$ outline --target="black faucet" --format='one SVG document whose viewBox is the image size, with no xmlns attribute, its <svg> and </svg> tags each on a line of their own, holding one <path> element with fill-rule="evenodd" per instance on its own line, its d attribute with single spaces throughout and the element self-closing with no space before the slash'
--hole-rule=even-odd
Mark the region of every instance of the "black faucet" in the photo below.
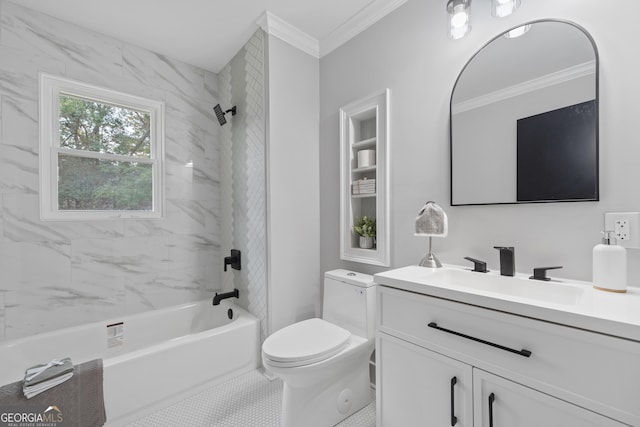
<svg viewBox="0 0 640 427">
<path fill-rule="evenodd" d="M 474 263 L 474 268 L 470 271 L 477 272 L 485 273 L 489 272 L 486 267 L 486 262 L 482 261 L 470 257 L 466 257 L 463 259 L 470 261 Z"/>
<path fill-rule="evenodd" d="M 503 276 L 515 276 L 515 264 L 514 247 L 510 247 L 494 246 L 494 249 L 500 250 L 500 274 Z"/>
<path fill-rule="evenodd" d="M 225 257 L 224 260 L 224 271 L 227 271 L 227 265 L 230 265 L 233 269 L 240 270 L 241 270 L 241 254 L 240 250 L 235 249 L 231 249 L 231 256 Z"/>
<path fill-rule="evenodd" d="M 561 266 L 553 266 L 551 267 L 537 267 L 533 269 L 533 275 L 529 277 L 529 279 L 536 280 L 547 281 L 552 280 L 548 277 L 546 275 L 547 270 L 555 269 L 559 269 L 563 267 Z"/>
<path fill-rule="evenodd" d="M 234 289 L 233 291 L 225 293 L 219 294 L 216 292 L 212 303 L 214 306 L 219 305 L 222 300 L 235 297 L 235 298 L 239 298 L 239 293 L 238 289 Z"/>
</svg>

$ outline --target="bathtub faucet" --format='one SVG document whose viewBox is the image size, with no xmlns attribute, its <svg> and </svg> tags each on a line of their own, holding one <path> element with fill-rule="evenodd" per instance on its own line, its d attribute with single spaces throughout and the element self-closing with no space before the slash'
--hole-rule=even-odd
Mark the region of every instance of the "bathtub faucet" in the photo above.
<svg viewBox="0 0 640 427">
<path fill-rule="evenodd" d="M 213 304 L 214 306 L 219 305 L 222 300 L 224 299 L 231 298 L 236 297 L 234 298 L 239 298 L 239 293 L 238 289 L 234 289 L 233 291 L 219 294 L 216 292 L 214 297 L 213 300 Z"/>
</svg>

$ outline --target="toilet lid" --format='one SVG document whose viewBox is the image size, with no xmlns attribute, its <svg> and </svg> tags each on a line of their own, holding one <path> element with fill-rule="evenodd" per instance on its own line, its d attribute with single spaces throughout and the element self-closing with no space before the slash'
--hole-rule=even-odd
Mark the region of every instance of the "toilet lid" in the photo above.
<svg viewBox="0 0 640 427">
<path fill-rule="evenodd" d="M 274 333 L 265 340 L 262 347 L 264 355 L 271 361 L 278 365 L 298 366 L 317 362 L 328 358 L 343 350 L 348 344 L 351 333 L 347 330 L 319 318 L 313 318 L 290 325 Z"/>
</svg>

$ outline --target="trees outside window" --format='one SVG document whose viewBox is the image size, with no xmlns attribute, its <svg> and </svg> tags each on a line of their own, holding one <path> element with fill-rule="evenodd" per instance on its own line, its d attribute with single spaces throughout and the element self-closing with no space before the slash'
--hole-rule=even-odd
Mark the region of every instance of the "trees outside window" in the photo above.
<svg viewBox="0 0 640 427">
<path fill-rule="evenodd" d="M 162 131 L 163 105 L 158 102 L 144 99 L 42 74 L 41 79 L 41 209 L 43 219 L 100 219 L 117 217 L 156 218 L 162 216 L 162 170 L 163 162 Z"/>
</svg>

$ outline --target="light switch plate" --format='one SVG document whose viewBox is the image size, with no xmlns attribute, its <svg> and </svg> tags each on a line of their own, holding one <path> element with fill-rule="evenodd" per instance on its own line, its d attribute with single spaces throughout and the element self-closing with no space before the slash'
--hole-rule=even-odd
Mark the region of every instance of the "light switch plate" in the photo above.
<svg viewBox="0 0 640 427">
<path fill-rule="evenodd" d="M 617 232 L 616 233 L 617 244 L 626 248 L 640 248 L 640 212 L 607 212 L 605 215 L 605 230 Z"/>
</svg>

